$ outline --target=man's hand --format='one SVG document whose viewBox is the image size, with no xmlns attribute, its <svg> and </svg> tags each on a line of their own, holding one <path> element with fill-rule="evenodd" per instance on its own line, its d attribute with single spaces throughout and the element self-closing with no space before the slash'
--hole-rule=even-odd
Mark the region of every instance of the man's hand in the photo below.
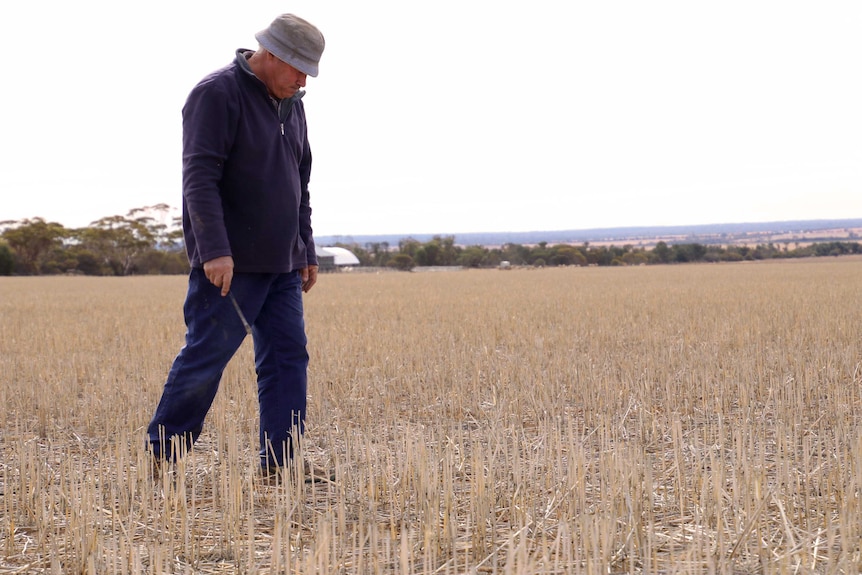
<svg viewBox="0 0 862 575">
<path fill-rule="evenodd" d="M 315 284 L 317 280 L 318 270 L 318 265 L 310 265 L 301 270 L 302 288 L 303 292 L 308 292 Z"/>
<path fill-rule="evenodd" d="M 207 279 L 215 286 L 221 288 L 221 295 L 224 297 L 229 293 L 233 275 L 234 262 L 231 256 L 223 256 L 208 261 L 204 263 L 203 268 Z"/>
</svg>

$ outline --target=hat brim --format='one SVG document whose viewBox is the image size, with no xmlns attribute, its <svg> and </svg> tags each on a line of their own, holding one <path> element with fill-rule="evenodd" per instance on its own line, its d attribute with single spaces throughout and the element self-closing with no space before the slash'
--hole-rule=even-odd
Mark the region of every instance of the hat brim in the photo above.
<svg viewBox="0 0 862 575">
<path fill-rule="evenodd" d="M 273 39 L 268 30 L 263 30 L 255 35 L 255 37 L 262 47 L 282 61 L 308 76 L 317 77 L 319 70 L 318 64 L 307 59 L 295 52 L 286 50 L 285 47 L 279 44 Z"/>
</svg>

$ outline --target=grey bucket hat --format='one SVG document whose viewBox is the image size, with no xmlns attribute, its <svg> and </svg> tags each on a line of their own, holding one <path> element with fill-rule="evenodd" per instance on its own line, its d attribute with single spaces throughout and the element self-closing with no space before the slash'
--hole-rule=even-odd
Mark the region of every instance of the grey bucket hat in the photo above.
<svg viewBox="0 0 862 575">
<path fill-rule="evenodd" d="M 316 77 L 318 73 L 318 65 L 325 46 L 325 41 L 321 32 L 314 26 L 308 22 L 292 14 L 284 14 L 277 17 L 268 28 L 259 32 L 255 36 L 260 45 L 279 59 L 309 76 Z"/>
</svg>

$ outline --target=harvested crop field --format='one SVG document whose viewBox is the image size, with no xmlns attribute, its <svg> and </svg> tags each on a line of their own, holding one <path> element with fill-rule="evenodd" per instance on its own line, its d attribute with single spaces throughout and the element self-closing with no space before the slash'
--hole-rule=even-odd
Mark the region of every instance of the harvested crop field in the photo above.
<svg viewBox="0 0 862 575">
<path fill-rule="evenodd" d="M 428 574 L 483 573 L 858 573 L 862 567 L 862 379 L 860 349 L 862 261 L 849 257 L 749 264 L 324 275 L 305 300 L 311 359 L 307 458 L 336 470 L 335 484 L 265 486 L 256 478 L 257 400 L 250 340 L 227 368 L 200 442 L 171 475 L 151 476 L 143 435 L 171 361 L 183 343 L 184 277 L 82 278 L 0 278 L 0 573 L 419 573 Z"/>
</svg>

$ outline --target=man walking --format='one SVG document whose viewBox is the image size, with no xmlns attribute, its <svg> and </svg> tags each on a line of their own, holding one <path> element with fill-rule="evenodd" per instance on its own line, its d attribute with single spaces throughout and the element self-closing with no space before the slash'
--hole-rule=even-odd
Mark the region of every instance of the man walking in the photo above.
<svg viewBox="0 0 862 575">
<path fill-rule="evenodd" d="M 302 296 L 316 284 L 318 268 L 312 232 L 308 186 L 312 164 L 302 97 L 307 76 L 317 77 L 319 60 L 324 49 L 324 37 L 316 27 L 293 14 L 283 14 L 257 35 L 258 51 L 238 49 L 233 63 L 208 75 L 193 88 L 183 108 L 183 224 L 185 244 L 191 267 L 184 309 L 186 339 L 169 372 L 160 401 L 147 430 L 150 449 L 156 460 L 172 459 L 189 449 L 202 431 L 204 419 L 216 395 L 222 373 L 249 331 L 253 335 L 260 413 L 260 465 L 267 475 L 292 465 L 295 447 L 305 427 L 308 362 Z M 307 472 L 306 481 L 317 477 Z"/>
</svg>

